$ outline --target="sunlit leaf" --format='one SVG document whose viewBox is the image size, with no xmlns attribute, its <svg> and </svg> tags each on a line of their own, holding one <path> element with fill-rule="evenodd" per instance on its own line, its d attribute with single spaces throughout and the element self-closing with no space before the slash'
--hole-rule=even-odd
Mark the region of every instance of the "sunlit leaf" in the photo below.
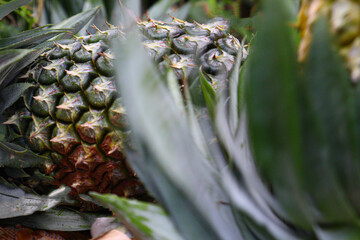
<svg viewBox="0 0 360 240">
<path fill-rule="evenodd" d="M 121 198 L 115 195 L 111 194 L 105 194 L 91 193 L 90 195 L 100 202 L 106 207 L 110 208 L 117 216 L 120 216 L 120 219 L 124 220 L 129 223 L 136 228 L 143 234 L 151 239 L 156 239 L 163 240 L 168 239 L 175 240 L 179 240 L 183 239 L 179 234 L 175 228 L 171 220 L 166 213 L 162 208 L 156 205 L 149 203 L 142 202 L 134 200 L 130 200 L 125 198 Z"/>
</svg>

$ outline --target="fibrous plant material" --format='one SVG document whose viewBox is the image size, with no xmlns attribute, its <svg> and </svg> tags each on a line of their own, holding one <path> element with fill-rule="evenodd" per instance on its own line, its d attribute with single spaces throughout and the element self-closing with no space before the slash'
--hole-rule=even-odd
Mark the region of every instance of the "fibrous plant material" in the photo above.
<svg viewBox="0 0 360 240">
<path fill-rule="evenodd" d="M 97 34 L 80 37 L 75 37 L 67 42 L 55 43 L 51 49 L 43 53 L 32 65 L 27 72 L 19 78 L 17 82 L 28 82 L 33 84 L 16 104 L 7 110 L 11 115 L 4 124 L 8 124 L 14 142 L 29 148 L 34 152 L 48 157 L 48 161 L 36 168 L 23 169 L 29 174 L 7 180 L 32 189 L 38 192 L 46 192 L 55 186 L 63 184 L 71 187 L 73 196 L 90 191 L 111 192 L 121 196 L 139 198 L 145 194 L 144 188 L 126 162 L 124 149 L 131 146 L 129 139 L 130 132 L 126 117 L 126 111 L 117 92 L 114 79 L 115 70 L 113 66 L 114 57 L 110 45 L 112 39 L 126 37 L 119 28 L 111 26 L 107 31 L 97 30 Z M 158 66 L 160 72 L 165 74 L 168 69 L 173 69 L 182 89 L 184 83 L 194 80 L 199 74 L 199 70 L 203 71 L 214 88 L 227 80 L 238 52 L 241 48 L 239 41 L 227 33 L 228 23 L 221 19 L 215 19 L 207 24 L 191 23 L 174 18 L 171 23 L 160 22 L 155 20 L 139 21 L 138 26 L 143 35 L 143 44 Z"/>
</svg>

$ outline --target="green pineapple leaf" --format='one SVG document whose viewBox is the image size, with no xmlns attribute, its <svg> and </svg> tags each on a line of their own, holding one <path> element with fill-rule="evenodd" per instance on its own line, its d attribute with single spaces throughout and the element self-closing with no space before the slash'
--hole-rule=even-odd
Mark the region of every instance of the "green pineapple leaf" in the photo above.
<svg viewBox="0 0 360 240">
<path fill-rule="evenodd" d="M 279 206 L 272 206 L 278 215 L 299 225 L 306 229 L 311 228 L 311 222 L 308 215 L 309 210 L 306 205 L 305 194 L 301 189 L 304 179 L 304 168 L 302 159 L 300 117 L 300 109 L 298 93 L 298 86 L 300 78 L 296 56 L 296 38 L 295 31 L 289 25 L 293 19 L 293 15 L 288 6 L 288 1 L 263 1 L 264 7 L 262 24 L 255 38 L 247 64 L 249 77 L 246 81 L 246 100 L 250 139 L 256 165 L 264 181 L 270 185 Z M 299 205 L 293 205 L 296 201 Z"/>
<path fill-rule="evenodd" d="M 203 72 L 201 71 L 199 71 L 199 78 L 203 96 L 204 96 L 205 102 L 210 115 L 213 118 L 215 110 L 215 106 L 217 101 L 217 97 L 216 93 L 214 89 L 206 78 Z"/>
<path fill-rule="evenodd" d="M 42 156 L 34 153 L 30 150 L 22 147 L 13 143 L 4 142 L 0 142 L 0 167 L 3 167 L 8 166 L 6 167 L 22 168 L 33 167 L 39 165 L 47 160 L 47 156 Z"/>
<path fill-rule="evenodd" d="M 230 125 L 234 133 L 239 125 L 241 113 L 244 107 L 243 101 L 245 93 L 244 92 L 244 82 L 243 72 L 245 68 L 240 68 L 243 66 L 241 65 L 243 58 L 247 57 L 243 55 L 248 53 L 242 47 L 239 51 L 237 55 L 233 70 L 230 76 L 228 88 L 229 106 Z M 244 47 L 244 42 L 240 44 Z"/>
<path fill-rule="evenodd" d="M 181 233 L 187 238 L 202 239 L 239 239 L 240 235 L 229 208 L 225 206 L 219 206 L 219 202 L 228 202 L 224 193 L 216 180 L 218 175 L 216 168 L 199 149 L 192 138 L 188 127 L 186 118 L 180 113 L 178 108 L 160 79 L 136 36 L 132 33 L 128 33 L 127 41 L 114 49 L 117 61 L 116 65 L 119 88 L 124 98 L 124 103 L 127 108 L 135 145 L 141 157 L 133 157 L 128 154 L 129 162 L 141 178 L 149 184 L 149 188 L 152 193 L 172 216 Z M 178 211 L 179 207 L 183 211 Z"/>
<path fill-rule="evenodd" d="M 14 36 L 8 38 L 0 39 L 0 50 L 2 50 L 12 48 L 29 48 L 35 44 L 39 44 L 49 39 L 62 33 L 64 33 L 68 31 L 68 29 L 43 29 L 43 27 L 39 27 L 41 28 L 32 29 L 32 30 L 25 31 Z"/>
<path fill-rule="evenodd" d="M 77 14 L 71 17 L 66 19 L 50 28 L 53 29 L 61 29 L 65 28 L 67 29 L 71 29 L 70 32 L 72 34 L 63 34 L 59 36 L 54 38 L 53 40 L 65 39 L 66 38 L 71 38 L 76 34 L 84 27 L 88 24 L 93 17 L 97 14 L 101 7 L 100 6 L 95 8 L 94 8 Z"/>
<path fill-rule="evenodd" d="M 360 230 L 358 226 L 352 226 L 348 224 L 341 226 L 336 226 L 329 228 L 320 228 L 316 231 L 318 236 L 320 240 L 336 240 L 340 239 L 349 240 L 356 240 L 360 238 Z"/>
<path fill-rule="evenodd" d="M 336 53 L 330 33 L 329 27 L 324 18 L 320 17 L 313 26 L 314 35 L 309 54 L 304 70 L 303 80 L 305 84 L 303 113 L 304 153 L 304 160 L 307 171 L 305 184 L 321 216 L 317 221 L 332 222 L 336 221 L 347 222 L 358 222 L 357 212 L 360 208 L 360 198 L 356 183 L 360 182 L 359 161 L 359 153 L 358 149 L 359 143 L 356 127 L 354 92 L 351 86 L 350 76 L 347 72 L 339 55 Z"/>
<path fill-rule="evenodd" d="M 4 18 L 7 15 L 16 9 L 32 1 L 30 0 L 13 0 L 8 3 L 4 4 L 1 6 L 0 7 L 0 19 Z"/>
<path fill-rule="evenodd" d="M 179 240 L 183 239 L 179 234 L 175 228 L 171 220 L 163 209 L 157 205 L 119 197 L 113 194 L 99 194 L 93 192 L 89 194 L 98 201 L 102 202 L 102 205 L 108 208 L 123 220 L 129 223 L 136 228 L 140 235 L 144 234 L 147 237 L 151 239 L 156 239 L 163 240 L 168 239 L 175 240 Z"/>
<path fill-rule="evenodd" d="M 70 189 L 67 187 L 62 187 L 52 192 L 47 196 L 40 196 L 32 194 L 26 193 L 20 188 L 9 188 L 2 184 L 0 187 L 0 219 L 3 219 L 15 217 L 30 215 L 37 211 L 46 211 L 56 206 L 62 202 L 67 201 L 68 195 Z"/>
<path fill-rule="evenodd" d="M 2 99 L 2 101 L 0 103 L 0 114 L 2 114 L 5 109 L 6 109 L 16 102 L 16 100 L 24 94 L 27 89 L 34 86 L 33 84 L 29 83 L 17 83 L 10 85 L 0 91 L 0 99 Z"/>
<path fill-rule="evenodd" d="M 9 79 L 15 76 L 16 75 L 12 72 L 15 72 L 19 69 L 15 68 L 16 64 L 18 64 L 23 61 L 23 59 L 30 55 L 31 55 L 35 54 L 35 50 L 21 49 L 8 49 L 10 50 L 5 50 L 0 52 L 0 89 L 8 83 Z"/>
<path fill-rule="evenodd" d="M 55 207 L 48 210 L 40 212 L 36 212 L 31 215 L 5 219 L 3 220 L 0 219 L 0 223 L 5 224 L 10 224 L 14 225 L 19 224 L 31 228 L 48 230 L 59 231 L 82 231 L 89 230 L 97 218 L 106 216 L 108 215 L 98 213 L 94 213 L 80 212 L 74 210 L 64 209 L 59 207 Z"/>
<path fill-rule="evenodd" d="M 149 17 L 154 19 L 161 20 L 170 19 L 168 18 L 170 17 L 165 14 L 168 9 L 179 1 L 180 0 L 162 0 L 158 1 L 153 5 L 151 7 L 148 11 L 148 13 Z"/>
</svg>

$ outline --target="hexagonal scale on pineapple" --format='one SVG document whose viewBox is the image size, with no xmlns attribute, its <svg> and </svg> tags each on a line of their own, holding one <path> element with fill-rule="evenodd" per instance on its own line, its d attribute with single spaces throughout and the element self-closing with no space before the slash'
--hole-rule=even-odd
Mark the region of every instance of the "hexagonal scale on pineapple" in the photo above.
<svg viewBox="0 0 360 240">
<path fill-rule="evenodd" d="M 78 145 L 82 142 L 81 141 L 74 128 L 73 124 L 63 124 L 59 122 L 57 122 L 52 133 L 52 137 L 50 140 L 52 148 L 59 153 L 66 156 L 70 154 L 70 153 L 74 148 L 74 147 Z"/>
<path fill-rule="evenodd" d="M 39 116 L 44 117 L 49 116 L 53 117 L 55 116 L 56 104 L 57 104 L 59 99 L 63 94 L 61 90 L 59 88 L 56 83 L 54 83 L 50 85 L 40 85 L 40 86 L 35 92 L 32 98 L 33 98 L 31 104 L 31 110 L 36 114 Z"/>
<path fill-rule="evenodd" d="M 88 107 L 82 96 L 83 95 L 79 92 L 75 92 L 77 93 L 65 93 L 61 99 L 60 98 L 59 103 L 56 107 L 56 119 L 66 122 L 70 123 L 74 122 L 78 120 L 82 113 L 89 109 L 88 108 Z"/>
<path fill-rule="evenodd" d="M 184 27 L 185 32 L 190 35 L 195 36 L 208 36 L 212 38 L 213 39 L 217 39 L 223 37 L 227 35 L 227 31 L 229 27 L 229 25 L 228 21 L 224 20 L 220 19 L 222 20 L 216 20 L 212 22 L 205 24 L 200 24 L 196 22 L 190 24 L 186 24 Z"/>
<path fill-rule="evenodd" d="M 82 47 L 77 51 L 73 54 L 72 58 L 75 62 L 80 63 L 82 63 L 90 61 L 95 61 L 98 56 L 98 53 L 104 52 L 105 50 L 109 48 L 103 41 L 101 41 L 97 42 L 88 44 L 82 44 Z"/>
<path fill-rule="evenodd" d="M 90 84 L 88 88 L 84 91 L 84 96 L 85 94 L 86 98 L 90 105 L 96 108 L 102 108 L 109 107 L 113 101 L 115 97 L 117 92 L 115 84 L 113 80 L 105 77 L 96 77 Z"/>
<path fill-rule="evenodd" d="M 42 66 L 42 67 L 39 78 L 34 80 L 37 80 L 40 84 L 44 84 L 48 85 L 60 81 L 58 80 L 65 76 L 65 72 L 68 67 L 72 64 L 67 57 L 63 57 L 65 58 L 50 60 Z"/>
<path fill-rule="evenodd" d="M 129 136 L 129 133 L 127 133 L 117 130 L 113 130 L 115 131 L 110 132 L 105 136 L 103 141 L 101 145 L 100 144 L 100 148 L 105 154 L 105 155 L 114 159 L 120 160 L 125 159 L 124 151 L 125 149 L 125 144 L 128 140 Z"/>
<path fill-rule="evenodd" d="M 26 136 L 27 136 L 27 142 L 30 147 L 34 152 L 43 153 L 48 150 L 51 150 L 51 145 L 49 140 L 52 132 L 52 129 L 55 124 L 55 123 L 50 117 L 42 118 L 37 117 L 33 114 L 32 117 L 33 121 L 30 122 Z"/>
<path fill-rule="evenodd" d="M 97 74 L 95 70 L 92 66 L 91 62 L 86 62 L 88 63 L 79 63 L 75 64 L 68 70 L 66 70 L 66 74 L 60 81 L 60 82 L 62 86 L 65 90 L 70 92 L 74 92 L 86 89 L 89 85 L 91 80 L 95 77 L 97 76 Z"/>
<path fill-rule="evenodd" d="M 179 37 L 172 40 L 172 46 L 177 53 L 182 54 L 192 54 L 196 56 L 198 56 L 205 52 L 210 48 L 213 43 L 213 42 L 209 37 L 205 36 L 199 36 L 183 35 Z"/>
<path fill-rule="evenodd" d="M 91 110 L 85 113 L 84 113 L 80 119 L 76 124 L 76 129 L 79 134 L 81 139 L 86 142 L 89 143 L 100 143 L 103 138 L 105 133 L 111 130 L 106 120 L 105 115 L 105 111 Z"/>
<path fill-rule="evenodd" d="M 57 59 L 62 57 L 69 56 L 72 58 L 73 54 L 81 48 L 81 43 L 78 41 L 74 41 L 73 43 L 63 44 L 55 43 L 55 47 L 56 46 L 52 51 L 50 51 L 48 55 L 50 59 Z"/>
<path fill-rule="evenodd" d="M 26 131 L 27 128 L 29 123 L 32 119 L 31 114 L 28 109 L 24 108 L 18 109 L 7 121 L 3 122 L 3 124 L 12 125 L 14 126 L 16 134 L 17 133 L 23 135 L 25 135 Z"/>
<path fill-rule="evenodd" d="M 173 69 L 175 73 L 175 76 L 180 80 L 189 79 L 193 77 L 197 74 L 198 74 L 198 69 L 197 65 L 192 57 L 188 55 L 178 54 L 172 54 L 164 58 L 164 62 L 163 60 L 159 65 L 160 72 L 164 75 L 166 74 L 169 67 Z"/>
<path fill-rule="evenodd" d="M 108 117 L 110 122 L 114 127 L 122 129 L 126 129 L 130 126 L 129 125 L 126 115 L 126 110 L 124 106 L 121 101 L 121 98 L 117 98 L 113 103 L 109 109 L 108 112 Z"/>
<path fill-rule="evenodd" d="M 99 57 L 96 59 L 95 63 L 95 67 L 99 72 L 105 76 L 110 77 L 114 75 L 115 74 L 113 62 L 114 56 L 111 52 L 110 49 L 108 49 L 102 53 L 98 53 Z"/>
<path fill-rule="evenodd" d="M 163 58 L 165 55 L 170 54 L 170 51 L 171 49 L 166 40 L 144 40 L 143 43 L 148 54 L 153 58 L 155 62 L 160 62 Z"/>
<path fill-rule="evenodd" d="M 154 23 L 144 29 L 144 33 L 147 38 L 154 40 L 159 40 L 163 39 L 172 38 L 176 37 L 184 33 L 184 29 L 183 31 L 180 27 L 168 24 L 162 23 L 155 23 L 154 21 Z"/>
<path fill-rule="evenodd" d="M 236 56 L 238 52 L 240 49 L 241 45 L 239 41 L 239 40 L 232 36 L 228 36 L 227 38 L 222 38 L 216 41 L 216 45 L 222 50 L 234 56 Z M 243 47 L 243 58 L 246 58 L 247 54 L 246 50 Z"/>
<path fill-rule="evenodd" d="M 210 74 L 216 75 L 224 73 L 227 74 L 231 69 L 235 60 L 234 56 L 222 51 L 218 49 L 212 49 L 207 52 L 201 57 L 202 70 Z"/>
</svg>

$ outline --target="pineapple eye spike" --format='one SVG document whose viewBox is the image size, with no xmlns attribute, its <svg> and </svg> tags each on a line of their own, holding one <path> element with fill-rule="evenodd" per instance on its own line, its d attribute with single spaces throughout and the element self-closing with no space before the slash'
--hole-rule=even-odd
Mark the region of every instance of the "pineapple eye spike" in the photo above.
<svg viewBox="0 0 360 240">
<path fill-rule="evenodd" d="M 106 20 L 105 21 L 106 26 L 107 25 L 109 30 L 112 29 L 117 28 L 117 27 L 111 24 Z"/>
<path fill-rule="evenodd" d="M 98 32 L 102 34 L 106 33 L 103 31 L 102 31 L 94 25 L 89 26 L 94 29 Z"/>
<path fill-rule="evenodd" d="M 147 9 L 146 14 L 147 15 L 145 15 L 147 19 L 149 22 L 153 22 L 153 21 L 149 16 L 149 12 Z"/>
</svg>

